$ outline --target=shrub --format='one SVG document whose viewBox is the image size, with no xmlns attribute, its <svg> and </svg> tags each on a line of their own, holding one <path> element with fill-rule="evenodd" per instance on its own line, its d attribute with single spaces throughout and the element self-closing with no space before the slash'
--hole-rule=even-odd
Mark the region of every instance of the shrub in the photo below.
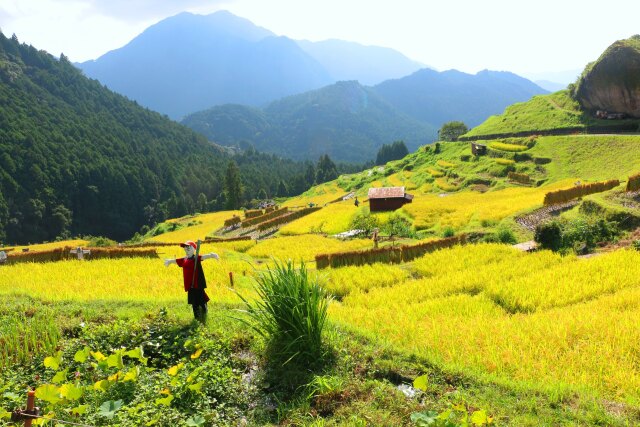
<svg viewBox="0 0 640 427">
<path fill-rule="evenodd" d="M 549 249 L 553 251 L 559 251 L 562 247 L 562 229 L 560 225 L 557 221 L 551 221 L 538 224 L 535 230 L 534 240 L 544 249 Z"/>
<path fill-rule="evenodd" d="M 388 223 L 384 225 L 383 230 L 387 234 L 401 237 L 416 238 L 416 233 L 412 226 L 411 221 L 396 212 L 390 216 Z"/>
<path fill-rule="evenodd" d="M 377 217 L 371 215 L 368 210 L 360 210 L 353 218 L 351 222 L 351 229 L 355 229 L 364 230 L 367 234 L 373 231 L 373 229 L 379 227 L 379 223 Z"/>
<path fill-rule="evenodd" d="M 451 237 L 455 235 L 455 231 L 451 226 L 447 226 L 443 231 L 442 236 L 445 238 Z"/>
<path fill-rule="evenodd" d="M 619 232 L 617 223 L 600 218 L 594 217 L 588 217 L 571 221 L 564 224 L 562 239 L 562 244 L 564 248 L 583 248 L 584 252 L 594 249 L 597 243 L 602 242 L 612 241 L 618 236 Z"/>
<path fill-rule="evenodd" d="M 276 261 L 274 267 L 259 275 L 256 280 L 258 299 L 252 303 L 241 297 L 246 306 L 246 310 L 252 321 L 249 325 L 267 340 L 267 351 L 271 362 L 286 364 L 291 362 L 301 366 L 312 366 L 322 361 L 324 354 L 322 334 L 327 319 L 328 297 L 317 281 L 309 278 L 303 261 L 298 270 L 292 261 L 282 264 Z"/>
<path fill-rule="evenodd" d="M 116 246 L 117 242 L 106 237 L 103 237 L 99 236 L 97 237 L 91 237 L 87 240 L 89 241 L 87 246 L 92 247 L 109 247 Z"/>
<path fill-rule="evenodd" d="M 517 243 L 517 240 L 512 230 L 508 228 L 500 228 L 496 233 L 497 240 L 502 243 L 507 244 L 513 244 Z"/>
<path fill-rule="evenodd" d="M 632 244 L 632 246 L 636 251 L 640 251 L 640 240 L 635 240 Z"/>
</svg>

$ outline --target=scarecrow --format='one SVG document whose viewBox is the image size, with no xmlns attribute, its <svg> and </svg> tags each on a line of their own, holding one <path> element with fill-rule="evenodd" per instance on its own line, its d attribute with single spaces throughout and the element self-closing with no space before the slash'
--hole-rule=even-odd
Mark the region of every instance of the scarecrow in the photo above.
<svg viewBox="0 0 640 427">
<path fill-rule="evenodd" d="M 185 258 L 171 259 L 165 259 L 164 263 L 167 268 L 172 262 L 183 268 L 184 289 L 188 294 L 188 302 L 192 307 L 195 319 L 204 323 L 206 320 L 208 296 L 205 291 L 206 285 L 206 281 L 202 267 L 201 262 L 212 257 L 219 261 L 219 256 L 215 253 L 199 255 L 200 240 L 197 245 L 194 241 L 187 241 L 179 245 L 185 250 Z"/>
</svg>

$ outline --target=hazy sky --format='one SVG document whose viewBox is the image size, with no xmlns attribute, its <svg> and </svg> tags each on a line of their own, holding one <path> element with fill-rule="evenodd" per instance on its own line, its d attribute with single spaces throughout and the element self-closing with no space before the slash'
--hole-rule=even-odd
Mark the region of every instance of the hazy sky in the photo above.
<svg viewBox="0 0 640 427">
<path fill-rule="evenodd" d="M 453 68 L 472 73 L 485 69 L 510 71 L 531 77 L 537 73 L 581 69 L 614 41 L 640 32 L 640 0 L 619 0 L 612 2 L 585 0 L 542 0 L 530 1 L 508 0 L 182 0 L 0 0 L 0 27 L 7 37 L 15 32 L 20 40 L 58 56 L 63 51 L 73 62 L 94 59 L 110 50 L 121 47 L 151 24 L 182 11 L 206 14 L 222 9 L 228 10 L 276 33 L 292 38 L 316 41 L 334 38 L 393 48 L 413 59 L 441 70 Z"/>
</svg>

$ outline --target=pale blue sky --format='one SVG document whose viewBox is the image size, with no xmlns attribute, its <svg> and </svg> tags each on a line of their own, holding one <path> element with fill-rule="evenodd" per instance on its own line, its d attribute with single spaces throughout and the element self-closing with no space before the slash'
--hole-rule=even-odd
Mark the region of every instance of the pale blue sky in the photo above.
<svg viewBox="0 0 640 427">
<path fill-rule="evenodd" d="M 94 59 L 110 50 L 121 47 L 151 24 L 182 11 L 206 14 L 222 9 L 228 10 L 276 33 L 296 39 L 320 40 L 334 38 L 393 48 L 413 59 L 441 70 L 453 68 L 472 73 L 485 69 L 511 71 L 528 77 L 538 73 L 581 69 L 614 41 L 640 32 L 640 2 L 636 0 L 618 0 L 614 2 L 566 0 L 543 0 L 529 1 L 507 0 L 393 0 L 68 0 L 0 0 L 0 27 L 7 37 L 15 32 L 21 40 L 56 55 L 63 51 L 73 62 Z"/>
</svg>

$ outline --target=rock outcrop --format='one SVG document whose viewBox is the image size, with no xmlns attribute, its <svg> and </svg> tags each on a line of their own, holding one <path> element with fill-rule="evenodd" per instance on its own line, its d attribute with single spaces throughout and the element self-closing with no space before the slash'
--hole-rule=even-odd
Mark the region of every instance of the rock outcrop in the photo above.
<svg viewBox="0 0 640 427">
<path fill-rule="evenodd" d="M 615 42 L 603 53 L 597 61 L 587 66 L 577 85 L 575 94 L 582 107 L 593 112 L 599 110 L 611 113 L 621 113 L 630 117 L 640 117 L 640 35 L 636 35 L 628 39 Z"/>
</svg>

